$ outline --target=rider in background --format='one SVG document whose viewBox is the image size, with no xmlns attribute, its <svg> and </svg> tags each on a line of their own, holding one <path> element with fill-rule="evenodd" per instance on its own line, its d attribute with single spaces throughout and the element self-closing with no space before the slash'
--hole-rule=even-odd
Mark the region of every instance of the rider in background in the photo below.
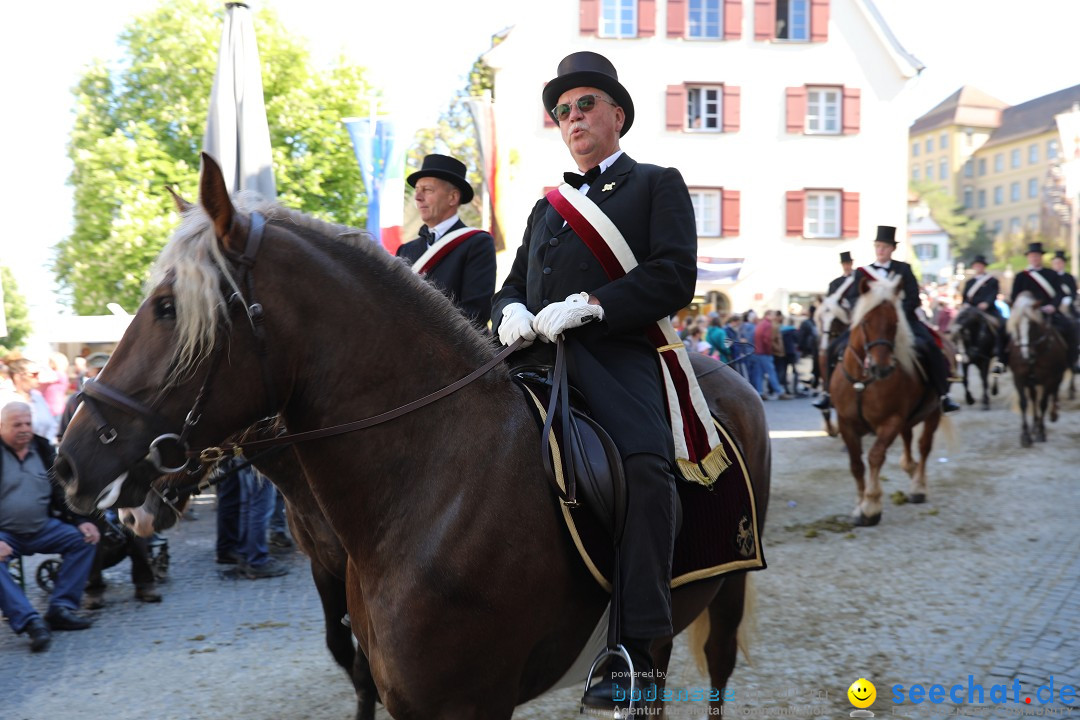
<svg viewBox="0 0 1080 720">
<path fill-rule="evenodd" d="M 993 317 L 998 323 L 996 330 L 996 354 L 1001 364 L 1007 363 L 1007 357 L 1005 347 L 1005 319 L 995 301 L 999 292 L 999 283 L 996 277 L 986 272 L 987 264 L 986 257 L 980 254 L 974 257 L 971 264 L 974 275 L 966 281 L 962 294 L 964 304 L 975 307 L 979 310 Z M 995 368 L 995 372 L 999 372 L 1001 368 Z"/>
<path fill-rule="evenodd" d="M 1011 301 L 1014 305 L 1019 293 L 1027 291 L 1034 297 L 1050 320 L 1052 326 L 1060 332 L 1066 343 L 1067 349 L 1067 364 L 1069 368 L 1076 368 L 1078 351 L 1076 322 L 1059 310 L 1063 308 L 1067 310 L 1072 302 L 1071 298 L 1067 303 L 1061 285 L 1062 279 L 1056 271 L 1043 267 L 1043 248 L 1041 242 L 1031 242 L 1027 250 L 1028 267 L 1016 275 L 1012 285 Z"/>
</svg>

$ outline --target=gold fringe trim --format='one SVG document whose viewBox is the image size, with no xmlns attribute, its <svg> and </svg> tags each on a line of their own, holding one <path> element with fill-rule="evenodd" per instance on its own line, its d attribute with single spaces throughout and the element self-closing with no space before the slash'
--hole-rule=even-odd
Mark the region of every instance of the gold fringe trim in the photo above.
<svg viewBox="0 0 1080 720">
<path fill-rule="evenodd" d="M 686 346 L 681 343 L 677 344 L 671 344 L 657 347 L 658 353 L 662 353 L 667 351 L 678 350 L 685 350 Z"/>
<path fill-rule="evenodd" d="M 724 472 L 731 467 L 732 463 L 722 443 L 718 443 L 700 463 L 695 463 L 687 459 L 680 458 L 676 460 L 680 473 L 685 480 L 694 482 L 710 488 L 720 476 Z"/>
</svg>

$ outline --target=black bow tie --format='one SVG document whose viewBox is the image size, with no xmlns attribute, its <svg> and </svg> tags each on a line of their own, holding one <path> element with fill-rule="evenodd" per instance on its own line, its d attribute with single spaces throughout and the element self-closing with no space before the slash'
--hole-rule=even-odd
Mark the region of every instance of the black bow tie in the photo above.
<svg viewBox="0 0 1080 720">
<path fill-rule="evenodd" d="M 564 173 L 564 181 L 576 189 L 580 189 L 585 184 L 592 185 L 601 173 L 599 166 L 595 166 L 582 175 L 577 173 L 569 172 Z"/>
<path fill-rule="evenodd" d="M 429 247 L 435 240 L 435 234 L 427 225 L 422 225 L 419 231 L 419 237 L 424 240 Z"/>
</svg>

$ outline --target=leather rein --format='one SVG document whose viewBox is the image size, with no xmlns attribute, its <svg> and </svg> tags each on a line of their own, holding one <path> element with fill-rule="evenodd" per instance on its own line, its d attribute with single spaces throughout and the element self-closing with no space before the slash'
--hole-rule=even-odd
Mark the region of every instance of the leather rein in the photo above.
<svg viewBox="0 0 1080 720">
<path fill-rule="evenodd" d="M 192 474 L 199 472 L 202 466 L 215 463 L 230 453 L 238 455 L 274 447 L 344 434 L 376 426 L 412 412 L 448 396 L 471 383 L 502 362 L 522 345 L 521 338 L 498 353 L 490 360 L 460 379 L 429 394 L 376 416 L 338 425 L 247 442 L 228 443 L 199 450 L 189 450 L 188 441 L 191 431 L 198 423 L 225 346 L 220 339 L 211 352 L 207 374 L 179 433 L 162 433 L 151 442 L 145 456 L 134 463 L 146 461 L 163 474 L 177 473 L 186 468 Z M 248 237 L 243 254 L 225 252 L 226 257 L 238 268 L 233 278 L 236 287 L 243 288 L 251 302 L 244 309 L 256 340 L 264 386 L 268 404 L 269 416 L 277 414 L 277 396 L 274 390 L 268 361 L 269 355 L 265 332 L 265 313 L 262 305 L 254 300 L 254 291 L 252 278 L 256 257 L 262 242 L 266 221 L 262 214 L 256 212 L 251 215 Z M 109 445 L 120 435 L 115 427 L 105 418 L 97 404 L 102 403 L 143 420 L 155 427 L 167 427 L 171 424 L 152 407 L 96 379 L 83 389 L 81 398 L 95 420 L 95 431 L 101 444 Z M 184 458 L 183 465 L 168 466 L 162 456 L 161 446 L 169 441 L 177 444 Z M 244 302 L 239 293 L 233 293 L 227 304 L 228 309 Z"/>
</svg>

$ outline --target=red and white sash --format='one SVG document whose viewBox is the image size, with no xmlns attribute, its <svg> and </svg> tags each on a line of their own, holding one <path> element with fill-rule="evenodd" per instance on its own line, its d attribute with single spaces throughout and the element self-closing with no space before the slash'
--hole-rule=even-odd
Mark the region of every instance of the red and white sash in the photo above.
<svg viewBox="0 0 1080 720">
<path fill-rule="evenodd" d="M 1047 279 L 1039 272 L 1031 269 L 1023 271 L 1032 278 L 1043 290 L 1045 292 L 1049 302 L 1053 302 L 1056 295 L 1056 293 L 1054 289 Z"/>
<path fill-rule="evenodd" d="M 427 274 L 452 251 L 469 238 L 483 231 L 475 228 L 465 227 L 448 233 L 429 247 L 412 265 L 412 270 L 422 276 Z"/>
<path fill-rule="evenodd" d="M 666 316 L 646 329 L 646 334 L 660 354 L 662 372 L 678 466 L 683 477 L 706 486 L 710 486 L 731 463 L 725 454 L 705 399 L 690 363 L 686 348 Z M 593 201 L 567 183 L 547 193 L 547 199 L 596 257 L 609 278 L 615 280 L 630 272 L 638 263 L 628 243 L 615 225 Z"/>
<path fill-rule="evenodd" d="M 965 298 L 970 301 L 978 291 L 992 276 L 988 273 L 985 273 L 978 277 L 965 294 Z"/>
</svg>

